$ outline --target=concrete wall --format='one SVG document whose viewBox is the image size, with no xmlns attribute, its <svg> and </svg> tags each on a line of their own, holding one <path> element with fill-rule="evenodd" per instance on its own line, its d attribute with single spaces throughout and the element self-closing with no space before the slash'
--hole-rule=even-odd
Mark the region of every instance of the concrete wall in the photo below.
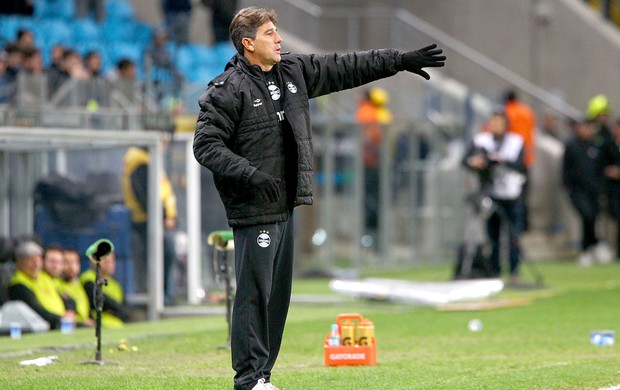
<svg viewBox="0 0 620 390">
<path fill-rule="evenodd" d="M 620 90 L 615 70 L 620 67 L 620 30 L 603 21 L 597 13 L 578 0 L 498 0 L 438 1 L 412 0 L 400 4 L 405 8 L 542 88 L 559 96 L 578 109 L 584 110 L 590 97 L 600 93 L 606 94 L 616 106 L 620 106 Z M 483 76 L 466 66 L 463 71 L 459 71 L 459 59 L 448 65 L 452 76 L 475 88 L 479 85 L 482 93 L 491 93 L 492 86 L 484 83 Z M 502 85 L 496 85 L 498 96 Z"/>
</svg>

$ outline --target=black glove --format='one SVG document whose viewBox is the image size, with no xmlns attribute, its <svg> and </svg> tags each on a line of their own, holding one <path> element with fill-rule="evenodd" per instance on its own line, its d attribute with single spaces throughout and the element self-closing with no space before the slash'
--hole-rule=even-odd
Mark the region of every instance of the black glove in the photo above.
<svg viewBox="0 0 620 390">
<path fill-rule="evenodd" d="M 276 181 L 273 177 L 258 170 L 257 170 L 249 177 L 249 182 L 256 190 L 262 198 L 266 201 L 271 202 L 275 202 L 280 196 L 280 191 L 278 185 Z"/>
<path fill-rule="evenodd" d="M 436 49 L 437 45 L 436 44 L 432 44 L 416 51 L 406 52 L 402 54 L 402 66 L 404 70 L 417 74 L 429 81 L 431 75 L 421 69 L 425 67 L 443 67 L 445 64 L 446 56 L 440 56 L 442 49 Z"/>
</svg>

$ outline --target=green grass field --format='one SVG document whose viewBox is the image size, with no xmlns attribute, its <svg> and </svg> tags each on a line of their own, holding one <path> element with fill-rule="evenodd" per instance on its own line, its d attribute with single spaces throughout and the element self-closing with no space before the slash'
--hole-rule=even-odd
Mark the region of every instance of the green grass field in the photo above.
<svg viewBox="0 0 620 390">
<path fill-rule="evenodd" d="M 546 289 L 533 290 L 507 289 L 492 299 L 532 299 L 531 305 L 484 311 L 441 311 L 402 304 L 355 301 L 331 304 L 294 304 L 291 309 L 281 353 L 271 380 L 282 390 L 331 389 L 598 389 L 620 385 L 620 345 L 605 347 L 591 345 L 589 339 L 590 330 L 617 330 L 620 325 L 620 264 L 581 269 L 569 262 L 559 263 L 541 263 L 538 267 L 545 278 Z M 0 389 L 233 389 L 229 350 L 221 348 L 225 343 L 227 326 L 223 317 L 192 317 L 130 324 L 121 330 L 103 330 L 103 359 L 117 364 L 104 366 L 80 364 L 95 357 L 95 337 L 92 329 L 79 329 L 70 336 L 57 332 L 24 335 L 20 340 L 0 337 Z M 323 340 L 336 316 L 344 312 L 358 312 L 371 319 L 375 324 L 378 349 L 377 366 L 327 367 L 323 364 Z M 450 272 L 447 267 L 432 267 L 393 272 L 372 272 L 371 276 L 419 280 L 448 280 Z M 297 280 L 294 286 L 294 294 L 330 294 L 326 280 Z M 58 362 L 44 367 L 20 366 L 19 361 L 57 354 Z M 472 318 L 479 318 L 485 326 L 480 332 L 469 332 L 467 325 Z M 122 339 L 129 347 L 124 352 L 117 349 Z"/>
</svg>

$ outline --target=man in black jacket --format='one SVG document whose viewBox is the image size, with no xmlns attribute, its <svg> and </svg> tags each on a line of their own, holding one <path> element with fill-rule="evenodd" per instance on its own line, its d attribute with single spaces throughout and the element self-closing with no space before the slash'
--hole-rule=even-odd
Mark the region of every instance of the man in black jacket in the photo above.
<svg viewBox="0 0 620 390">
<path fill-rule="evenodd" d="M 441 50 L 432 45 L 414 52 L 404 52 L 388 49 L 346 54 L 314 55 L 289 55 L 280 51 L 282 39 L 275 25 L 276 12 L 254 7 L 239 10 L 230 26 L 231 38 L 238 52 L 227 65 L 225 71 L 211 82 L 199 101 L 201 107 L 194 140 L 194 154 L 198 162 L 213 171 L 215 184 L 226 209 L 229 224 L 233 229 L 237 288 L 233 310 L 231 344 L 235 389 L 274 389 L 270 382 L 271 372 L 279 351 L 291 294 L 293 255 L 293 207 L 312 203 L 313 159 L 311 129 L 308 99 L 365 84 L 406 70 L 430 79 L 423 67 L 442 67 L 445 60 Z"/>
<path fill-rule="evenodd" d="M 610 139 L 602 146 L 600 158 L 600 169 L 603 173 L 604 183 L 604 189 L 606 197 L 608 211 L 611 216 L 616 222 L 616 258 L 620 262 L 620 119 L 618 119 L 613 126 Z"/>
<path fill-rule="evenodd" d="M 579 258 L 579 265 L 586 267 L 591 266 L 594 260 L 605 262 L 609 260 L 606 256 L 600 254 L 605 247 L 600 245 L 596 232 L 596 221 L 600 211 L 599 200 L 601 193 L 601 184 L 602 178 L 598 167 L 600 152 L 594 141 L 595 131 L 591 120 L 582 120 L 577 125 L 574 137 L 567 141 L 564 152 L 562 177 L 564 186 L 568 192 L 572 204 L 579 215 L 582 227 L 581 238 L 581 252 Z"/>
</svg>

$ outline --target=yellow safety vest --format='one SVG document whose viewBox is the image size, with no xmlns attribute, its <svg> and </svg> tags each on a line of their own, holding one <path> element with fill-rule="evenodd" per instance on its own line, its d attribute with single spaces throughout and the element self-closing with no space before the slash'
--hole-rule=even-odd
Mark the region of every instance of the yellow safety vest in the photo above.
<svg viewBox="0 0 620 390">
<path fill-rule="evenodd" d="M 21 284 L 33 292 L 37 300 L 46 311 L 62 317 L 65 313 L 65 307 L 61 297 L 57 290 L 53 280 L 48 274 L 42 272 L 38 275 L 37 279 L 33 279 L 18 269 L 12 277 L 8 286 L 12 286 Z"/>
<path fill-rule="evenodd" d="M 130 147 L 124 157 L 124 168 L 122 178 L 122 186 L 124 197 L 125 206 L 131 211 L 131 221 L 135 223 L 145 223 L 147 220 L 147 212 L 139 202 L 133 190 L 131 182 L 131 176 L 137 168 L 150 163 L 150 157 L 147 151 L 143 149 L 135 147 Z M 167 218 L 177 218 L 176 198 L 171 185 L 165 173 L 161 179 L 160 188 L 161 199 L 164 209 L 164 216 Z"/>
<path fill-rule="evenodd" d="M 82 323 L 89 318 L 90 314 L 90 304 L 88 296 L 83 286 L 79 281 L 69 282 L 63 281 L 61 285 L 61 294 L 66 294 L 75 301 L 76 305 L 76 320 L 78 323 Z"/>
<path fill-rule="evenodd" d="M 102 291 L 105 296 L 112 299 L 120 304 L 124 301 L 124 294 L 121 286 L 115 279 L 108 277 L 107 280 L 108 281 L 107 285 L 102 286 Z M 109 328 L 118 328 L 123 326 L 124 322 L 119 318 L 111 314 L 104 311 L 102 314 L 102 326 Z M 96 272 L 93 270 L 89 270 L 81 274 L 80 278 L 80 282 L 84 285 L 88 282 L 96 283 Z M 96 318 L 96 312 L 93 308 L 90 313 L 93 318 Z"/>
</svg>

